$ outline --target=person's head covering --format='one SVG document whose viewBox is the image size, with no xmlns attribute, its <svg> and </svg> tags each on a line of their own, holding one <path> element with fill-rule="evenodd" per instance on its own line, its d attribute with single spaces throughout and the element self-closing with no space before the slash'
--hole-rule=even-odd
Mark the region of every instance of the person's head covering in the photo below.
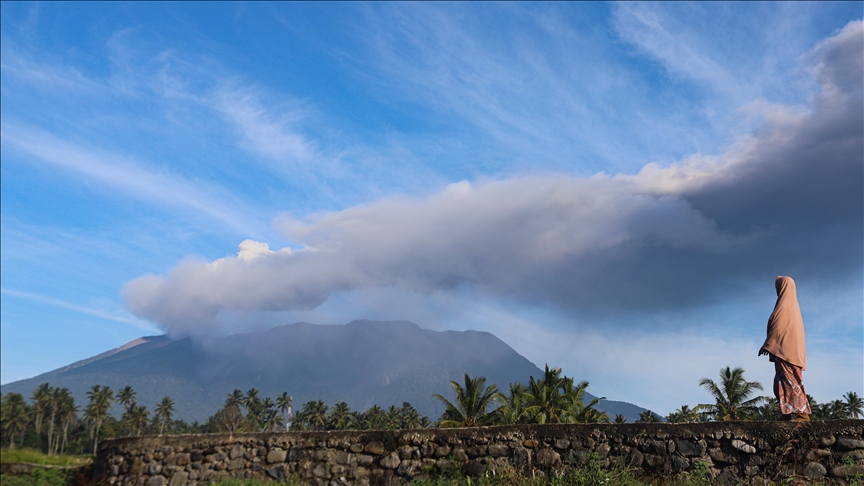
<svg viewBox="0 0 864 486">
<path fill-rule="evenodd" d="M 773 312 L 768 321 L 767 328 L 767 335 L 763 348 L 773 355 L 796 366 L 806 369 L 806 353 L 803 321 L 797 297 L 795 281 L 790 277 L 786 276 L 778 276 L 774 282 L 778 297 Z"/>
</svg>

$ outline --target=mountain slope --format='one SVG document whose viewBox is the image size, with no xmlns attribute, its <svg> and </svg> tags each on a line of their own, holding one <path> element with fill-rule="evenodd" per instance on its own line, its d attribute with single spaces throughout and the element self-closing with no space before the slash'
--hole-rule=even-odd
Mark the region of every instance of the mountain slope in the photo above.
<svg viewBox="0 0 864 486">
<path fill-rule="evenodd" d="M 487 384 L 497 384 L 505 391 L 509 382 L 527 382 L 530 376 L 541 377 L 542 371 L 491 333 L 472 331 L 430 331 L 406 321 L 383 322 L 355 321 L 345 325 L 327 326 L 302 323 L 281 326 L 264 331 L 225 337 L 171 340 L 164 336 L 142 337 L 122 347 L 33 378 L 2 385 L 2 393 L 19 392 L 28 397 L 41 382 L 69 388 L 79 404 L 86 402 L 86 392 L 95 384 L 106 385 L 116 390 L 130 384 L 135 389 L 138 401 L 152 409 L 162 396 L 169 395 L 176 403 L 176 418 L 203 421 L 221 407 L 227 394 L 238 388 L 244 391 L 254 387 L 264 396 L 275 397 L 284 391 L 293 396 L 296 407 L 309 400 L 323 399 L 328 405 L 345 400 L 354 410 L 363 410 L 375 404 L 385 407 L 408 401 L 419 411 L 434 420 L 442 413 L 443 407 L 432 394 L 452 395 L 449 380 L 461 381 L 465 374 L 487 376 Z M 642 409 L 631 404 L 604 401 L 600 407 L 614 416 L 617 412 L 635 418 Z"/>
</svg>

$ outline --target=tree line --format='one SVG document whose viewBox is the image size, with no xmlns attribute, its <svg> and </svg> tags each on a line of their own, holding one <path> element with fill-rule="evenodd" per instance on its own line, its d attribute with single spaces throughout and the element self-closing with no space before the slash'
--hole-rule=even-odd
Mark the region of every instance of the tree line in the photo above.
<svg viewBox="0 0 864 486">
<path fill-rule="evenodd" d="M 553 423 L 624 423 L 628 420 L 620 414 L 611 419 L 607 413 L 594 408 L 603 397 L 585 403 L 585 393 L 590 383 L 564 376 L 561 369 L 546 366 L 540 378 L 529 377 L 528 386 L 512 382 L 504 393 L 494 384 L 486 386 L 486 377 L 465 375 L 462 383 L 452 380 L 453 398 L 434 395 L 445 407 L 444 413 L 434 422 L 422 415 L 408 402 L 385 409 L 375 405 L 364 411 L 352 411 L 346 402 L 339 402 L 330 407 L 322 400 L 307 401 L 292 415 L 293 398 L 284 391 L 274 399 L 263 397 L 255 387 L 244 393 L 240 388 L 227 395 L 223 407 L 203 423 L 174 420 L 175 402 L 167 395 L 151 409 L 136 400 L 137 393 L 128 385 L 115 393 L 110 387 L 95 385 L 87 393 L 87 403 L 83 408 L 78 406 L 67 388 L 55 388 L 44 382 L 32 392 L 29 402 L 19 393 L 9 393 L 0 398 L 0 445 L 12 448 L 24 446 L 42 450 L 48 454 L 66 453 L 73 454 L 95 453 L 100 439 L 115 437 L 166 434 L 268 432 L 283 430 L 373 430 Z M 722 368 L 718 382 L 704 377 L 699 384 L 711 394 L 713 402 L 692 407 L 684 405 L 664 418 L 649 410 L 641 412 L 637 422 L 689 422 L 735 420 L 776 420 L 782 418 L 775 398 L 755 395 L 764 388 L 759 382 L 745 380 L 743 368 Z M 864 417 L 864 401 L 851 390 L 841 399 L 819 404 L 809 396 L 814 421 Z M 124 410 L 119 418 L 110 415 L 109 411 L 116 402 Z"/>
<path fill-rule="evenodd" d="M 763 386 L 757 381 L 747 381 L 744 376 L 745 370 L 739 367 L 734 369 L 728 366 L 720 370 L 718 382 L 708 378 L 702 378 L 698 384 L 710 393 L 714 403 L 700 404 L 692 408 L 685 404 L 665 417 L 666 421 L 673 423 L 708 421 L 751 420 L 760 420 L 764 421 L 779 420 L 782 416 L 777 399 L 773 397 L 756 395 L 757 390 L 762 392 Z M 857 419 L 864 416 L 864 401 L 854 392 L 850 391 L 844 395 L 842 400 L 838 399 L 824 403 L 818 403 L 811 395 L 807 394 L 812 411 L 811 420 L 820 420 Z M 655 413 L 650 417 L 646 415 L 643 421 L 661 421 Z"/>
</svg>

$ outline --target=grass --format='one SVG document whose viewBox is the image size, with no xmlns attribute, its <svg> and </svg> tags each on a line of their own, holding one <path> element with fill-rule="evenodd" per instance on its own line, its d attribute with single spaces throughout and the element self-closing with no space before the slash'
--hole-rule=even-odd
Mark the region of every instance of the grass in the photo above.
<svg viewBox="0 0 864 486">
<path fill-rule="evenodd" d="M 0 483 L 4 486 L 65 486 L 69 483 L 72 476 L 70 472 L 58 469 L 50 469 L 38 468 L 32 470 L 28 475 L 12 475 L 0 474 Z"/>
<path fill-rule="evenodd" d="M 76 467 L 88 465 L 92 462 L 92 456 L 52 455 L 46 455 L 39 451 L 31 449 L 17 449 L 11 450 L 3 447 L 0 451 L 0 463 L 26 463 L 44 465 L 72 467 Z M 3 486 L 7 485 L 4 481 Z"/>
</svg>

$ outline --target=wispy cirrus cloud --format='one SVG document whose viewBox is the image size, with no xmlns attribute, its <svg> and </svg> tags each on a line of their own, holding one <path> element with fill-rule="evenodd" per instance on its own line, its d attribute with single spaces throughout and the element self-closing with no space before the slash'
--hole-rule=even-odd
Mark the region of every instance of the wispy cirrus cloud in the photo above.
<svg viewBox="0 0 864 486">
<path fill-rule="evenodd" d="M 121 308 L 117 308 L 114 312 L 71 303 L 61 300 L 30 292 L 25 292 L 7 288 L 0 288 L 0 293 L 17 298 L 25 299 L 85 314 L 103 319 L 130 325 L 142 330 L 149 332 L 156 332 L 157 330 L 153 325 L 146 321 L 134 317 L 130 315 Z"/>
<path fill-rule="evenodd" d="M 262 220 L 257 211 L 222 188 L 199 181 L 192 181 L 173 174 L 166 170 L 151 170 L 126 157 L 81 147 L 77 145 L 40 130 L 23 127 L 4 121 L 0 130 L 5 148 L 26 154 L 41 163 L 45 163 L 63 169 L 100 184 L 127 197 L 175 209 L 222 224 L 231 230 L 244 235 L 257 235 L 265 233 L 258 222 Z"/>
</svg>

